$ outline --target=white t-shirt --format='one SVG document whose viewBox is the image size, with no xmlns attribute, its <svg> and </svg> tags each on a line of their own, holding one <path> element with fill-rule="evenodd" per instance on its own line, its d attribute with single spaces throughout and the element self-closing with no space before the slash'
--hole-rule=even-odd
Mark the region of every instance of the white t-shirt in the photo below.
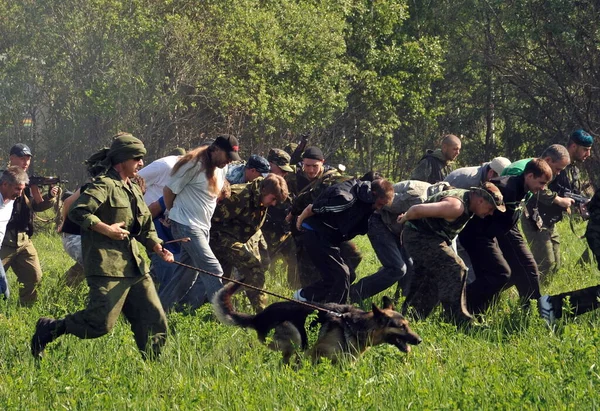
<svg viewBox="0 0 600 411">
<path fill-rule="evenodd" d="M 144 202 L 148 205 L 156 201 L 163 196 L 163 189 L 165 185 L 169 180 L 171 171 L 180 157 L 178 156 L 167 156 L 154 161 L 147 166 L 138 171 L 138 175 L 144 179 L 146 184 L 146 192 L 144 195 Z"/>
<path fill-rule="evenodd" d="M 9 221 L 11 217 L 13 209 L 14 200 L 11 200 L 4 204 L 4 198 L 0 192 L 0 247 L 3 240 L 6 232 L 6 228 Z"/>
<path fill-rule="evenodd" d="M 195 228 L 210 229 L 211 221 L 216 205 L 218 194 L 223 188 L 227 167 L 221 169 L 215 168 L 215 176 L 217 180 L 217 195 L 210 194 L 206 176 L 206 172 L 202 168 L 202 162 L 194 163 L 194 159 L 180 168 L 175 175 L 171 176 L 166 185 L 176 196 L 173 206 L 169 214 L 169 218 L 181 224 Z"/>
</svg>

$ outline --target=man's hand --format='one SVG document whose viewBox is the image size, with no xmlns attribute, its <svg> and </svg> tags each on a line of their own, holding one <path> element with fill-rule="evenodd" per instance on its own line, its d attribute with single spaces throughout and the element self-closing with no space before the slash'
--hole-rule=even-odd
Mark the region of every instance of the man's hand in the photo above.
<svg viewBox="0 0 600 411">
<path fill-rule="evenodd" d="M 406 213 L 401 213 L 403 214 L 399 214 L 397 218 L 397 223 L 402 224 L 404 224 L 407 220 L 403 217 L 405 217 Z"/>
<path fill-rule="evenodd" d="M 314 215 L 314 213 L 312 210 L 312 204 L 309 204 L 298 217 L 297 221 L 296 222 L 296 227 L 300 232 L 302 229 L 301 227 L 304 220 L 305 219 Z"/>
<path fill-rule="evenodd" d="M 163 259 L 163 261 L 170 263 L 174 263 L 174 257 L 172 253 L 168 250 L 164 248 L 163 248 L 162 244 L 157 244 L 153 247 L 153 251 Z"/>
<path fill-rule="evenodd" d="M 57 186 L 51 186 L 48 193 L 49 198 L 54 198 L 58 195 L 59 187 Z"/>
<path fill-rule="evenodd" d="M 553 203 L 563 208 L 567 209 L 575 202 L 572 198 L 556 196 L 554 200 L 553 199 Z"/>
<path fill-rule="evenodd" d="M 110 225 L 100 222 L 91 227 L 91 229 L 110 238 L 114 240 L 123 240 L 127 239 L 130 232 L 124 229 L 125 222 L 121 222 Z"/>
</svg>

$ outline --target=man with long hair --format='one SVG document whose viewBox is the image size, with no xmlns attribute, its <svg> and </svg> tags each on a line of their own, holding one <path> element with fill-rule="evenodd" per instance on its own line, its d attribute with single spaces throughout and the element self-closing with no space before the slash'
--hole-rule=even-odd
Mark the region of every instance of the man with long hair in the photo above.
<svg viewBox="0 0 600 411">
<path fill-rule="evenodd" d="M 240 161 L 238 140 L 232 136 L 219 136 L 209 146 L 201 146 L 187 153 L 174 166 L 170 179 L 164 188 L 163 195 L 174 239 L 189 237 L 190 241 L 182 244 L 179 262 L 196 267 L 219 276 L 223 275 L 222 267 L 209 245 L 211 221 L 219 195 L 224 185 L 227 165 L 232 161 Z M 214 293 L 223 286 L 220 278 L 178 266 L 168 284 L 159 293 L 163 307 L 168 311 L 176 304 L 188 304 L 194 308 L 206 301 L 205 296 L 209 301 Z"/>
</svg>

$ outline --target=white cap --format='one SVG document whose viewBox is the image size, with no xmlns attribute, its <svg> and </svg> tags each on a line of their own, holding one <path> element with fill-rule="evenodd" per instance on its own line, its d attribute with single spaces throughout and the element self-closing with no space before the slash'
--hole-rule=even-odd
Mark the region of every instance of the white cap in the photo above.
<svg viewBox="0 0 600 411">
<path fill-rule="evenodd" d="M 498 175 L 501 175 L 505 167 L 507 167 L 512 162 L 510 160 L 504 157 L 497 157 L 492 160 L 490 164 L 490 168 L 495 171 Z"/>
</svg>

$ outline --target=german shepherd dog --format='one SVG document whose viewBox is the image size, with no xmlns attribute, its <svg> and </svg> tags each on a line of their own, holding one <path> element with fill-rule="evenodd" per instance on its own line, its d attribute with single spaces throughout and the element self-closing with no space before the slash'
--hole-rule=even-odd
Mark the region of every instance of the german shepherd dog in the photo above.
<svg viewBox="0 0 600 411">
<path fill-rule="evenodd" d="M 358 358 L 367 348 L 385 343 L 393 345 L 403 352 L 408 353 L 411 349 L 410 345 L 419 345 L 422 341 L 421 337 L 411 330 L 406 319 L 399 313 L 394 310 L 391 300 L 384 296 L 384 307 L 380 310 L 374 303 L 371 311 L 367 312 L 353 306 L 330 303 L 315 305 L 324 309 L 319 311 L 315 321 L 321 325 L 317 341 L 313 347 L 308 350 L 308 338 L 305 326 L 306 319 L 316 309 L 291 301 L 273 303 L 256 315 L 235 312 L 231 302 L 231 297 L 241 286 L 235 283 L 228 283 L 211 299 L 216 315 L 222 323 L 256 330 L 260 342 L 266 343 L 269 332 L 274 331 L 271 342 L 268 347 L 282 352 L 284 363 L 288 364 L 292 356 L 298 348 L 308 352 L 314 363 L 323 356 L 335 363 L 343 357 Z"/>
</svg>

